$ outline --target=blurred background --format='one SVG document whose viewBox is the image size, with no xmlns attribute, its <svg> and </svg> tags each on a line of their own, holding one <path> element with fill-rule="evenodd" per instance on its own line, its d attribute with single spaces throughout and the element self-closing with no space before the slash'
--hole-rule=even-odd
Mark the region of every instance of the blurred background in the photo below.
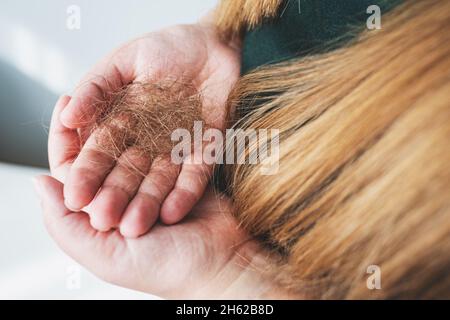
<svg viewBox="0 0 450 320">
<path fill-rule="evenodd" d="M 42 224 L 40 208 L 32 187 L 31 178 L 39 174 L 47 173 L 47 134 L 50 116 L 58 96 L 64 93 L 71 93 L 77 83 L 96 61 L 121 44 L 144 33 L 177 23 L 192 23 L 213 8 L 217 0 L 129 0 L 125 1 L 115 0 L 2 0 L 0 6 L 0 231 L 0 299 L 149 299 L 153 297 L 107 284 L 97 279 L 61 252 L 47 234 Z M 76 14 L 79 9 L 79 30 L 70 18 Z"/>
</svg>

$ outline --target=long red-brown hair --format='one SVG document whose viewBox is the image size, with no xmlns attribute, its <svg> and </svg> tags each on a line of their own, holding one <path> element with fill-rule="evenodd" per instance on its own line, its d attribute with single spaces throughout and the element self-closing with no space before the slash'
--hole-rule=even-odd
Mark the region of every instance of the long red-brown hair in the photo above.
<svg viewBox="0 0 450 320">
<path fill-rule="evenodd" d="M 252 110 L 244 119 L 236 119 L 238 127 L 258 129 L 276 128 L 280 130 L 280 167 L 277 175 L 261 176 L 259 165 L 239 164 L 226 166 L 228 186 L 236 208 L 235 214 L 241 225 L 268 247 L 277 251 L 282 258 L 276 270 L 284 286 L 315 298 L 450 298 L 450 32 L 450 2 L 442 0 L 418 1 L 410 0 L 383 16 L 383 30 L 363 32 L 354 44 L 325 54 L 295 59 L 275 65 L 262 67 L 241 78 L 230 98 L 230 105 Z M 219 8 L 217 21 L 219 30 L 228 36 L 235 35 L 262 22 L 264 17 L 274 17 L 280 4 L 278 0 L 224 0 Z M 370 291 L 366 285 L 367 269 L 372 264 L 381 269 L 382 289 Z M 274 92 L 280 93 L 252 109 L 252 104 L 257 96 L 266 97 Z M 258 145 L 249 145 L 249 152 Z"/>
</svg>

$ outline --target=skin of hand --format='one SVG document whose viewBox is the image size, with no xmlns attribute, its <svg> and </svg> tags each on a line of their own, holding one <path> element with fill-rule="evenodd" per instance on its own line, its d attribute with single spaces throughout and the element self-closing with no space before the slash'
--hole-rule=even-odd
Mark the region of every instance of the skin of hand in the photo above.
<svg viewBox="0 0 450 320">
<path fill-rule="evenodd" d="M 40 199 L 44 214 L 44 222 L 51 236 L 66 253 L 99 277 L 114 284 L 167 298 L 180 299 L 212 298 L 255 299 L 259 298 L 276 299 L 293 297 L 273 283 L 272 273 L 268 271 L 272 257 L 266 252 L 240 228 L 231 213 L 232 209 L 229 199 L 214 193 L 210 188 L 195 206 L 188 217 L 176 225 L 165 225 L 157 223 L 151 232 L 134 239 L 124 237 L 117 229 L 106 232 L 99 232 L 91 226 L 89 214 L 82 212 L 73 212 L 65 206 L 62 183 L 53 177 L 43 176 L 35 178 L 35 187 Z M 72 146 L 78 136 L 76 130 L 66 128 L 60 122 L 57 117 L 70 100 L 69 96 L 63 96 L 57 102 L 51 126 L 49 143 L 51 171 L 63 175 L 70 165 L 62 161 L 77 152 Z"/>
<path fill-rule="evenodd" d="M 152 231 L 136 239 L 125 238 L 117 230 L 106 232 L 99 232 L 90 226 L 88 214 L 81 212 L 72 212 L 64 206 L 63 185 L 52 177 L 42 176 L 35 179 L 36 190 L 41 200 L 44 213 L 44 220 L 49 233 L 65 252 L 100 278 L 110 283 L 170 299 L 273 299 L 290 297 L 276 287 L 262 270 L 267 267 L 267 258 L 253 241 L 248 240 L 231 216 L 229 200 L 216 195 L 211 191 L 207 191 L 188 217 L 178 224 L 169 226 L 156 223 Z"/>
<path fill-rule="evenodd" d="M 158 158 L 152 163 L 142 155 L 138 155 L 132 148 L 124 151 L 117 161 L 105 155 L 97 144 L 100 129 L 87 137 L 76 141 L 74 133 L 68 141 L 73 147 L 66 155 L 52 164 L 52 175 L 64 184 L 64 193 L 65 205 L 73 211 L 87 210 L 90 215 L 90 223 L 96 230 L 107 231 L 117 227 L 125 237 L 134 238 L 145 234 L 159 218 L 164 224 L 173 224 L 179 222 L 189 212 L 202 196 L 207 186 L 213 168 L 205 164 L 196 164 L 188 159 L 180 166 L 171 163 L 170 158 Z M 70 99 L 65 97 L 67 105 L 58 117 L 62 124 L 58 125 L 61 131 L 77 130 L 80 137 L 89 126 L 94 114 L 94 103 L 100 99 L 107 90 L 113 90 L 136 81 L 141 82 L 157 81 L 168 77 L 190 79 L 202 96 L 202 118 L 213 127 L 224 130 L 226 115 L 226 99 L 240 72 L 240 56 L 239 49 L 220 40 L 213 26 L 204 21 L 195 25 L 185 25 L 172 27 L 159 32 L 151 33 L 126 44 L 101 61 L 81 82 Z M 141 176 L 130 174 L 130 166 L 148 174 Z M 50 153 L 54 152 L 54 148 L 50 147 Z"/>
</svg>

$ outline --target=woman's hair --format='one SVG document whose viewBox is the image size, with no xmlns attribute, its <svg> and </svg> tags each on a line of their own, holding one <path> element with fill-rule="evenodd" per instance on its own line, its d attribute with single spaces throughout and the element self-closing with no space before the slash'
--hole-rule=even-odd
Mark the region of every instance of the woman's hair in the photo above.
<svg viewBox="0 0 450 320">
<path fill-rule="evenodd" d="M 235 124 L 243 129 L 280 129 L 280 163 L 278 172 L 273 175 L 261 175 L 261 165 L 247 164 L 227 165 L 225 169 L 229 190 L 235 205 L 235 214 L 242 226 L 265 245 L 279 253 L 282 259 L 276 271 L 285 287 L 316 298 L 450 298 L 450 9 L 450 1 L 442 0 L 418 1 L 411 0 L 384 15 L 382 30 L 364 32 L 352 44 L 325 54 L 310 56 L 260 68 L 242 77 L 230 97 L 230 106 L 237 107 L 236 115 L 247 114 Z M 219 29 L 231 36 L 260 23 L 264 17 L 273 17 L 281 1 L 271 0 L 229 1 L 225 0 L 220 7 Z M 369 290 L 366 282 L 373 264 L 381 269 L 381 290 Z M 247 153 L 255 152 L 259 145 L 250 143 L 247 147 Z"/>
<path fill-rule="evenodd" d="M 229 38 L 241 35 L 244 31 L 255 27 L 262 23 L 264 19 L 275 17 L 280 6 L 282 0 L 222 0 L 219 4 L 219 6 L 216 11 L 216 24 L 219 30 L 219 34 Z"/>
</svg>

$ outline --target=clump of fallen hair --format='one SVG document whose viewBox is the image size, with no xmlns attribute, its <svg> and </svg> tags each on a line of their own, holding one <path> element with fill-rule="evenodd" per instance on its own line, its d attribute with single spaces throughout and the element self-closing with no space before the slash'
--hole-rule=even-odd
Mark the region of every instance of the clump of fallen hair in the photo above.
<svg viewBox="0 0 450 320">
<path fill-rule="evenodd" d="M 97 102 L 94 125 L 91 129 L 91 134 L 97 131 L 96 138 L 103 152 L 116 159 L 127 149 L 132 147 L 144 156 L 152 160 L 159 156 L 169 155 L 177 142 L 171 141 L 171 135 L 173 131 L 180 128 L 188 130 L 192 134 L 195 121 L 202 121 L 201 112 L 201 95 L 192 84 L 179 81 L 166 81 L 158 83 L 148 83 L 136 82 L 125 86 L 119 89 L 106 93 L 103 100 Z"/>
</svg>

